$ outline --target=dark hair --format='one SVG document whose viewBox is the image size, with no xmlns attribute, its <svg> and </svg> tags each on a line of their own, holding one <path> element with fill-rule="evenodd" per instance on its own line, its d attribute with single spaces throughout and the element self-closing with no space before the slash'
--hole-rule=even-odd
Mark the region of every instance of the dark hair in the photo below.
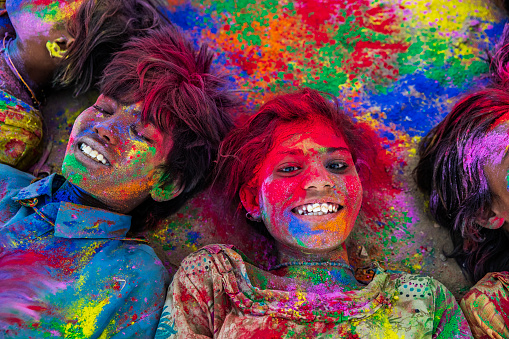
<svg viewBox="0 0 509 339">
<path fill-rule="evenodd" d="M 509 112 L 509 93 L 506 89 L 491 88 L 482 90 L 467 96 L 457 103 L 447 117 L 428 133 L 419 144 L 418 152 L 420 159 L 414 171 L 414 176 L 420 190 L 429 197 L 429 209 L 436 222 L 450 231 L 454 247 L 453 251 L 448 255 L 456 259 L 472 281 L 477 282 L 488 272 L 509 270 L 509 236 L 504 229 L 487 229 L 477 223 L 478 218 L 486 218 L 491 209 L 493 196 L 490 191 L 483 167 L 494 153 L 495 142 L 488 143 L 490 132 L 493 125 L 500 117 Z"/>
<path fill-rule="evenodd" d="M 239 192 L 242 186 L 255 178 L 257 166 L 263 162 L 266 156 L 274 146 L 276 128 L 281 125 L 298 122 L 311 122 L 321 119 L 330 124 L 337 134 L 342 136 L 350 149 L 354 162 L 366 194 L 370 193 L 371 185 L 378 180 L 376 176 L 377 171 L 371 172 L 376 166 L 378 149 L 377 143 L 373 141 L 374 133 L 369 131 L 367 127 L 359 123 L 354 123 L 351 118 L 342 111 L 336 98 L 326 93 L 307 88 L 293 93 L 280 95 L 264 104 L 256 114 L 247 120 L 245 124 L 235 129 L 226 137 L 221 146 L 216 171 L 216 182 L 223 187 L 226 197 L 240 203 Z M 366 204 L 371 199 L 363 199 L 363 209 Z M 387 174 L 384 167 L 382 173 Z"/>
<path fill-rule="evenodd" d="M 160 5 L 158 0 L 85 0 L 74 15 L 67 21 L 67 29 L 70 35 L 75 39 L 64 58 L 57 69 L 54 84 L 62 86 L 73 86 L 75 95 L 85 92 L 95 85 L 100 78 L 104 69 L 112 59 L 115 52 L 120 51 L 123 45 L 132 37 L 136 36 L 140 37 L 145 35 L 151 30 L 172 24 L 158 9 Z"/>
<path fill-rule="evenodd" d="M 204 44 L 197 51 L 178 28 L 171 26 L 155 31 L 143 38 L 134 38 L 124 46 L 124 50 L 116 54 L 113 60 L 106 68 L 101 83 L 101 93 L 127 106 L 142 101 L 142 119 L 155 125 L 162 131 L 171 133 L 174 144 L 164 167 L 163 181 L 178 180 L 185 190 L 177 197 L 168 202 L 158 203 L 150 199 L 137 208 L 132 214 L 144 220 L 146 228 L 154 227 L 158 220 L 176 211 L 190 197 L 208 184 L 211 177 L 212 165 L 221 141 L 233 126 L 230 110 L 238 106 L 238 101 L 229 88 L 227 78 L 211 70 L 213 55 Z"/>
</svg>

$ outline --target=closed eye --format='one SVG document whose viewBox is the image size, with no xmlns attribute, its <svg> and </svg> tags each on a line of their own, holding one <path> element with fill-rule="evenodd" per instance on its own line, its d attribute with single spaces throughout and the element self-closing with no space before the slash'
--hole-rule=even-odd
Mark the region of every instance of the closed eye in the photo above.
<svg viewBox="0 0 509 339">
<path fill-rule="evenodd" d="M 105 109 L 95 104 L 94 106 L 93 104 L 93 108 L 99 112 L 99 113 L 107 115 L 113 115 L 113 112 L 108 111 Z"/>
<path fill-rule="evenodd" d="M 131 125 L 131 130 L 134 135 L 139 138 L 149 143 L 153 143 L 153 140 L 149 138 L 142 133 L 140 133 L 137 129 L 135 125 Z"/>
</svg>

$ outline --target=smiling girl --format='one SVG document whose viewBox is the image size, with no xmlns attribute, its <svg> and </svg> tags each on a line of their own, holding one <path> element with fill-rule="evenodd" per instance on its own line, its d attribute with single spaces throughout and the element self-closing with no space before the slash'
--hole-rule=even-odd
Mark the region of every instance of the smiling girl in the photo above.
<svg viewBox="0 0 509 339">
<path fill-rule="evenodd" d="M 345 247 L 345 241 L 353 228 L 362 206 L 363 186 L 368 187 L 369 171 L 377 166 L 372 140 L 338 108 L 337 100 L 330 101 L 317 91 L 306 89 L 299 92 L 280 96 L 263 105 L 258 113 L 229 135 L 223 143 L 218 164 L 218 177 L 225 179 L 226 191 L 231 198 L 241 202 L 248 218 L 263 225 L 276 242 L 278 262 L 270 267 L 260 267 L 230 245 L 214 245 L 205 247 L 184 260 L 169 289 L 163 315 L 156 334 L 157 338 L 291 338 L 295 337 L 310 338 L 333 337 L 368 338 L 402 337 L 411 338 L 471 338 L 470 330 L 453 296 L 443 285 L 431 278 L 405 274 L 393 274 L 379 269 L 368 286 L 356 281 Z"/>
</svg>

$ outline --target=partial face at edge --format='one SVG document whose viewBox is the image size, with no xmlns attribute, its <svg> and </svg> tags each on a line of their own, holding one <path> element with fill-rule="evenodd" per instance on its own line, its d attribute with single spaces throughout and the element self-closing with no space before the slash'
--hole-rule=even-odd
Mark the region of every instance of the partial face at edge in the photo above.
<svg viewBox="0 0 509 339">
<path fill-rule="evenodd" d="M 493 198 L 492 205 L 492 214 L 485 219 L 478 221 L 483 226 L 492 229 L 496 229 L 502 227 L 509 231 L 509 138 L 509 113 L 498 119 L 497 123 L 492 128 L 485 138 L 485 143 L 489 143 L 489 156 L 487 156 L 487 161 L 483 168 L 489 188 Z"/>
<path fill-rule="evenodd" d="M 318 121 L 311 123 L 299 123 L 280 126 L 274 132 L 278 137 L 275 142 L 275 147 L 269 152 L 260 169 L 256 178 L 258 190 L 254 205 L 250 209 L 248 200 L 243 198 L 243 204 L 249 212 L 255 215 L 259 212 L 266 227 L 276 241 L 290 247 L 311 252 L 329 251 L 337 248 L 346 240 L 354 225 L 360 209 L 362 200 L 362 187 L 349 149 L 343 137 L 339 136 L 325 123 Z"/>
<path fill-rule="evenodd" d="M 39 54 L 41 58 L 49 56 L 49 52 L 44 49 L 47 42 L 53 43 L 57 43 L 65 53 L 70 44 L 73 40 L 67 31 L 66 26 L 67 21 L 73 16 L 85 0 L 6 0 L 6 7 L 10 20 L 16 32 L 16 36 L 22 40 L 26 48 L 36 49 L 40 46 L 41 51 L 33 51 Z"/>
<path fill-rule="evenodd" d="M 90 107 L 80 114 L 74 124 L 67 148 L 62 171 L 64 175 L 70 182 L 84 190 L 113 209 L 126 213 L 144 201 L 157 186 L 162 172 L 157 167 L 165 163 L 173 144 L 171 135 L 160 131 L 153 125 L 141 122 L 141 103 L 124 106 L 112 99 L 101 95 L 94 106 Z"/>
</svg>

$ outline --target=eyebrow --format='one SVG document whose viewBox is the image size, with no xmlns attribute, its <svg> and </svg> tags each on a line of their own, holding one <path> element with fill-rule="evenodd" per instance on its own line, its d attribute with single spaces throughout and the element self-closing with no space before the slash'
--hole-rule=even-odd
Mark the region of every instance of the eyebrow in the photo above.
<svg viewBox="0 0 509 339">
<path fill-rule="evenodd" d="M 323 147 L 325 148 L 320 148 L 320 150 L 325 150 L 325 153 L 330 154 L 340 151 L 341 152 L 350 152 L 349 148 L 343 147 L 326 147 L 328 148 Z M 303 154 L 303 153 L 301 149 L 293 149 L 289 150 L 279 151 L 276 153 L 279 155 L 299 155 Z"/>
<path fill-rule="evenodd" d="M 331 148 L 326 148 L 326 153 L 329 154 L 339 151 L 350 152 L 350 150 L 348 148 L 344 147 L 329 147 Z"/>
</svg>

